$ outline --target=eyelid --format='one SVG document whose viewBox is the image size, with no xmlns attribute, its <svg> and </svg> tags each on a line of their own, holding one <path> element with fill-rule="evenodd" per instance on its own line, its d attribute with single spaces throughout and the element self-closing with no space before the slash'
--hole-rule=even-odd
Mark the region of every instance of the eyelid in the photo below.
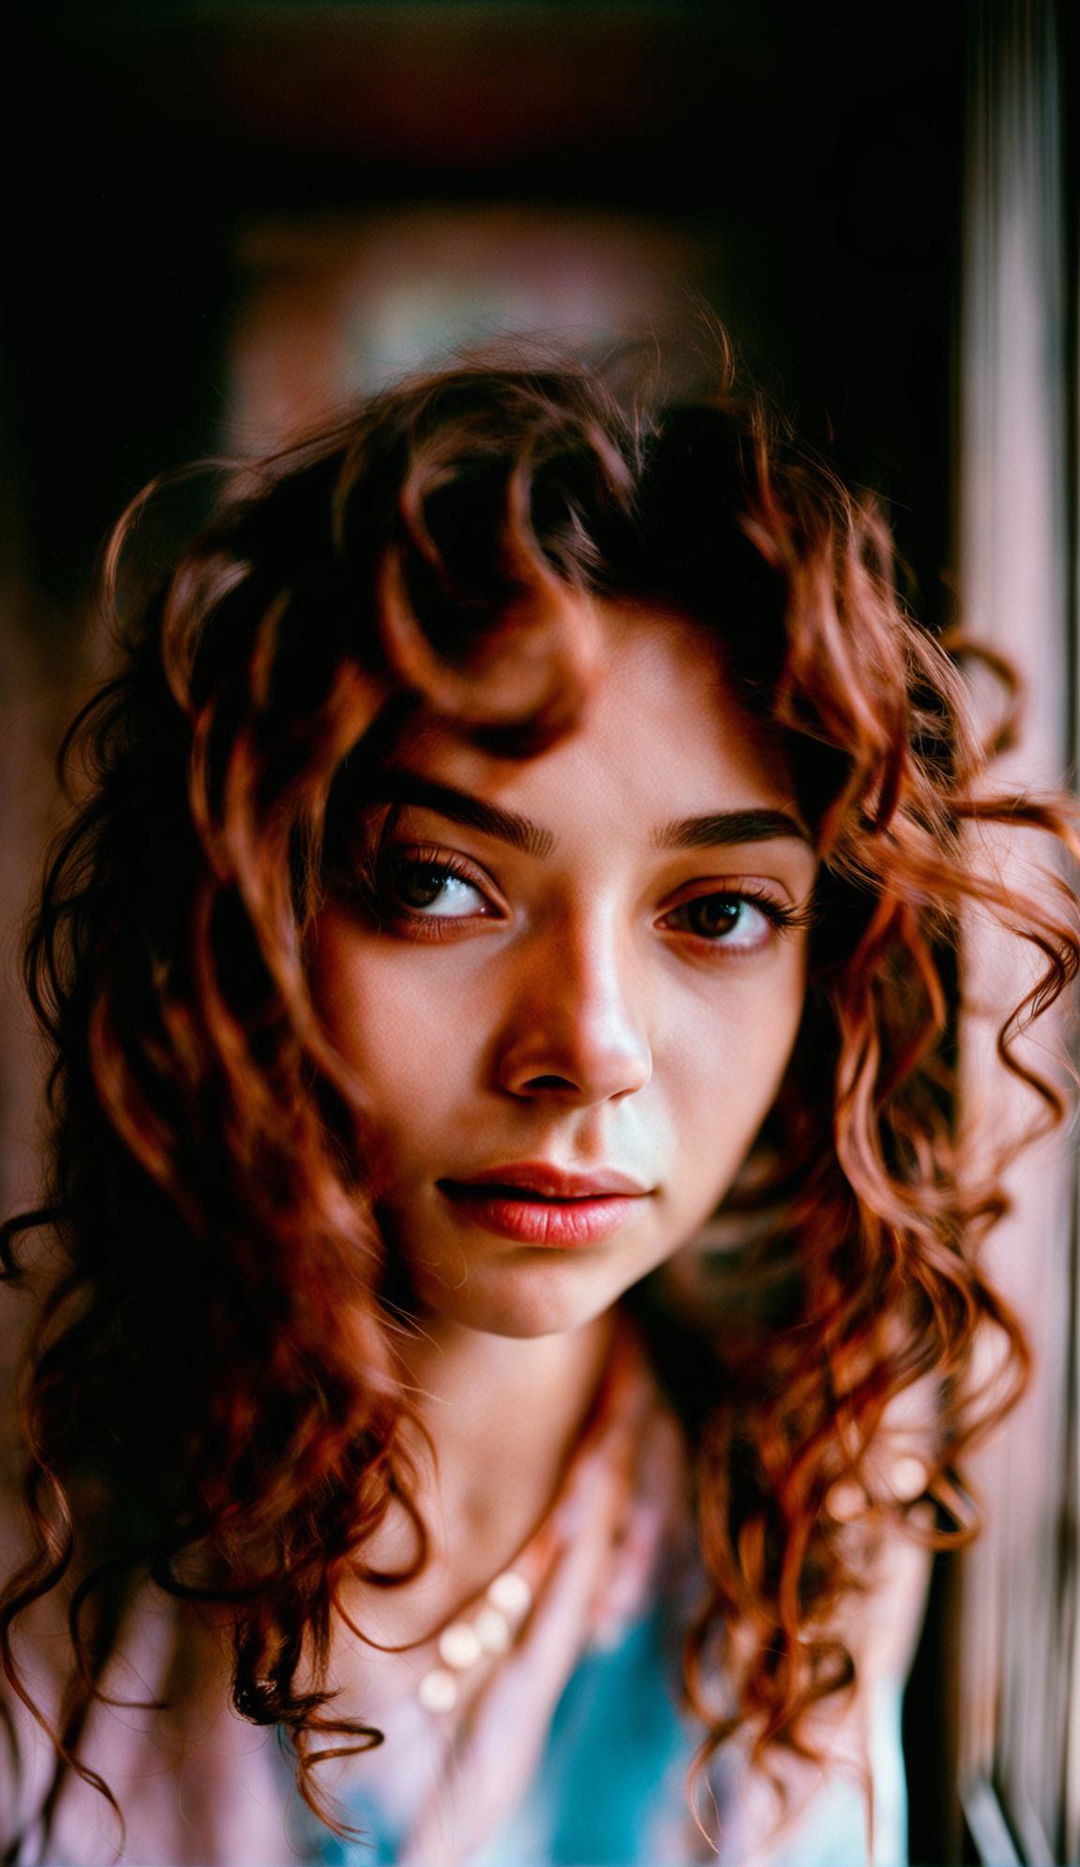
<svg viewBox="0 0 1080 1867">
<path fill-rule="evenodd" d="M 695 899 L 716 895 L 766 900 L 780 908 L 797 908 L 797 902 L 791 891 L 778 879 L 746 874 L 697 876 L 681 884 L 674 891 L 662 910 L 666 913 Z"/>
<path fill-rule="evenodd" d="M 441 844 L 410 840 L 391 843 L 387 841 L 381 844 L 376 857 L 380 865 L 391 860 L 407 860 L 436 867 L 446 867 L 468 879 L 476 881 L 477 885 L 496 894 L 500 892 L 490 872 L 474 858 L 458 850 Z"/>
</svg>

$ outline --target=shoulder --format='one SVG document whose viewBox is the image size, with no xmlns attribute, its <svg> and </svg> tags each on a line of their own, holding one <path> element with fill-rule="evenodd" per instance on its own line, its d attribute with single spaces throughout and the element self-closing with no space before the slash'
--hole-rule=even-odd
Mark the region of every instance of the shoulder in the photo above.
<svg viewBox="0 0 1080 1867">
<path fill-rule="evenodd" d="M 228 1672 L 218 1635 L 190 1611 L 143 1584 L 129 1606 L 79 1742 L 80 1761 L 107 1784 L 122 1814 L 123 1828 L 101 1792 L 69 1770 L 59 1799 L 50 1858 L 71 1867 L 137 1862 L 140 1867 L 176 1867 L 213 1860 L 215 1867 L 273 1867 L 296 1858 L 285 1833 L 290 1774 L 278 1750 L 276 1733 L 249 1725 L 232 1711 L 228 1698 Z M 5 1698 L 18 1753 L 5 1745 L 6 1805 L 14 1809 L 16 1834 L 30 1831 L 52 1777 L 56 1752 L 47 1733 L 9 1685 Z M 26 1691 L 48 1723 L 55 1727 L 70 1655 L 63 1608 L 46 1601 L 30 1612 L 17 1636 L 17 1654 Z"/>
<path fill-rule="evenodd" d="M 725 1785 L 730 1819 L 725 1825 L 718 1867 L 869 1867 L 899 1867 L 907 1861 L 907 1795 L 901 1731 L 902 1694 L 923 1617 L 931 1560 L 929 1552 L 897 1530 L 879 1542 L 865 1588 L 837 1617 L 836 1628 L 852 1656 L 855 1670 L 851 1686 L 824 1699 L 799 1724 L 806 1752 L 786 1749 L 773 1752 L 765 1769 L 752 1768 L 747 1760 L 729 1772 Z"/>
</svg>

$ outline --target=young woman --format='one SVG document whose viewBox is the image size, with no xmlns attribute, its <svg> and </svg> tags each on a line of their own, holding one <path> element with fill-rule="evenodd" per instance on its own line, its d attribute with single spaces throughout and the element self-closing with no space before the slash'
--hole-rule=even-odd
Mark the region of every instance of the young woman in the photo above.
<svg viewBox="0 0 1080 1867">
<path fill-rule="evenodd" d="M 126 631 L 125 666 L 82 716 L 86 801 L 53 858 L 28 953 L 31 990 L 53 1047 L 51 1173 L 42 1206 L 6 1228 L 6 1272 L 41 1308 L 19 1400 L 25 1502 L 14 1505 L 0 1634 L 6 1690 L 7 1859 L 56 1863 L 482 1863 L 895 1862 L 904 1856 L 897 1704 L 919 1612 L 926 1551 L 971 1527 L 957 1460 L 1010 1395 L 973 1392 L 972 1346 L 989 1329 L 1019 1384 L 1023 1338 L 978 1266 L 1000 1191 L 969 1171 L 955 1119 L 959 938 L 969 907 L 1017 927 L 1040 959 L 1019 1023 L 1059 995 L 1078 963 L 1072 898 L 1045 910 L 975 860 L 985 823 L 1065 831 L 1057 809 L 991 791 L 952 658 L 906 615 L 893 590 L 883 522 L 734 398 L 632 413 L 587 371 L 474 368 L 406 385 L 225 486 L 211 521 Z M 1009 1023 L 1000 1055 L 1057 1115 L 1060 1096 L 1010 1052 Z"/>
</svg>

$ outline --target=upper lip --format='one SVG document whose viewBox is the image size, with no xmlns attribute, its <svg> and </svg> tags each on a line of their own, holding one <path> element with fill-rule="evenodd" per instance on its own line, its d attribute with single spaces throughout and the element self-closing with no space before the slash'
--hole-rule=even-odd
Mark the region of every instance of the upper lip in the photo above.
<svg viewBox="0 0 1080 1867">
<path fill-rule="evenodd" d="M 631 1177 L 615 1170 L 604 1169 L 588 1174 L 568 1172 L 546 1162 L 508 1162 L 489 1169 L 450 1179 L 449 1183 L 456 1186 L 498 1185 L 526 1190 L 555 1199 L 579 1199 L 608 1196 L 643 1196 L 650 1190 Z"/>
</svg>

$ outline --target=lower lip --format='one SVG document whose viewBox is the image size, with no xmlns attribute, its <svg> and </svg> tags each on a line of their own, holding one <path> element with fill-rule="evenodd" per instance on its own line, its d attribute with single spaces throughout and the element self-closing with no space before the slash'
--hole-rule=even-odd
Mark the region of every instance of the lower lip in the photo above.
<svg viewBox="0 0 1080 1867">
<path fill-rule="evenodd" d="M 581 1246 L 599 1242 L 617 1232 L 639 1207 L 642 1196 L 611 1195 L 562 1200 L 532 1199 L 503 1191 L 486 1193 L 482 1188 L 443 1184 L 441 1189 L 458 1213 L 483 1229 L 518 1242 L 558 1248 Z"/>
</svg>

